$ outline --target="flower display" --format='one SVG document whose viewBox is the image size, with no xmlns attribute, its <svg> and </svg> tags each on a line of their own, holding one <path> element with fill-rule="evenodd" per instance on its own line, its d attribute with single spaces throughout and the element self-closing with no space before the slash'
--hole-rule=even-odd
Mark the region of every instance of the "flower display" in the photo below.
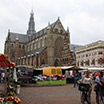
<svg viewBox="0 0 104 104">
<path fill-rule="evenodd" d="M 4 99 L 5 98 L 0 98 L 0 103 L 3 103 Z"/>
<path fill-rule="evenodd" d="M 7 103 L 9 101 L 13 103 L 14 104 L 20 104 L 22 101 L 17 97 L 13 96 L 10 96 L 6 97 L 6 99 Z M 4 98 L 0 98 L 0 102 L 3 102 L 4 100 Z"/>
</svg>

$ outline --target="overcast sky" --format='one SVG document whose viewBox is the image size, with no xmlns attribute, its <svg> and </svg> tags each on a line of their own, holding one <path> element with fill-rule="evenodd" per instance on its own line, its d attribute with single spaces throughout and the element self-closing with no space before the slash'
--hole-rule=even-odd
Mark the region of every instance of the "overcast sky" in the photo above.
<svg viewBox="0 0 104 104">
<path fill-rule="evenodd" d="M 74 44 L 83 45 L 100 40 L 104 40 L 104 0 L 0 0 L 0 53 L 3 53 L 4 51 L 4 44 L 7 36 L 8 30 L 9 28 L 11 32 L 13 32 L 25 34 L 27 31 L 28 24 L 31 10 L 33 9 L 34 13 L 35 27 L 36 31 L 38 31 L 47 26 L 49 21 L 51 23 L 52 23 L 57 20 L 58 17 L 60 17 L 60 19 L 65 29 L 67 29 L 67 25 L 69 28 L 69 29 L 71 36 L 71 43 Z"/>
</svg>

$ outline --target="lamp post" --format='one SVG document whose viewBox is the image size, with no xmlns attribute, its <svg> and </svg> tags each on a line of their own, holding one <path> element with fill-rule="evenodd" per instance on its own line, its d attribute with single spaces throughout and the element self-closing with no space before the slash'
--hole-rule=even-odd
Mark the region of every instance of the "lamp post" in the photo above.
<svg viewBox="0 0 104 104">
<path fill-rule="evenodd" d="M 38 61 L 38 58 L 39 52 L 36 52 L 36 65 L 37 69 L 39 65 Z"/>
</svg>

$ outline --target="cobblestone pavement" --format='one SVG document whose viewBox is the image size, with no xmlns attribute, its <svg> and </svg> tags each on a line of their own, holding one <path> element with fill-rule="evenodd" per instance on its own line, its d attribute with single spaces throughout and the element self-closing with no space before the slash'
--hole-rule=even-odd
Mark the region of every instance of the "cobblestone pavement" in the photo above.
<svg viewBox="0 0 104 104">
<path fill-rule="evenodd" d="M 21 98 L 22 102 L 22 104 L 81 104 L 80 101 L 80 91 L 79 93 L 78 88 L 73 88 L 73 85 L 71 84 L 63 86 L 59 86 L 43 87 L 23 87 L 21 88 L 21 92 L 19 96 Z M 91 104 L 95 104 L 95 93 L 93 90 L 91 97 Z"/>
</svg>

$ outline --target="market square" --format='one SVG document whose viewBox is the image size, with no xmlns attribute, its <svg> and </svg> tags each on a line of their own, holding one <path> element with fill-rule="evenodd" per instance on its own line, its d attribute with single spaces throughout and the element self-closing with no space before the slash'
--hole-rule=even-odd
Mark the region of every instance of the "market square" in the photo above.
<svg viewBox="0 0 104 104">
<path fill-rule="evenodd" d="M 84 0 L 86 1 L 80 0 L 45 0 L 14 0 L 12 1 L 8 0 L 0 1 L 0 63 L 0 104 L 104 104 L 104 34 L 104 13 L 104 1 L 94 0 L 96 1 Z"/>
</svg>

